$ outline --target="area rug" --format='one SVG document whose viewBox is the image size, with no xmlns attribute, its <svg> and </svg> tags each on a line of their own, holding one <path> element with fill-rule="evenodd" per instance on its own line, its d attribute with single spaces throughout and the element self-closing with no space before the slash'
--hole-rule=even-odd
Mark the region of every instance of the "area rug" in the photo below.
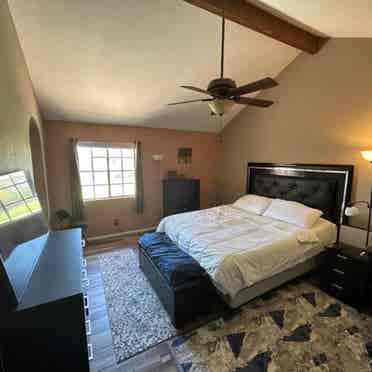
<svg viewBox="0 0 372 372">
<path fill-rule="evenodd" d="M 111 328 L 115 355 L 118 363 L 119 363 L 159 343 L 168 339 L 177 334 L 177 330 L 173 326 L 167 314 L 154 291 L 139 267 L 137 252 L 130 248 L 114 252 L 99 255 L 99 260 L 104 286 L 106 302 Z"/>
<path fill-rule="evenodd" d="M 352 372 L 371 371 L 372 345 L 372 319 L 365 315 L 329 296 L 317 288 L 304 281 L 296 281 L 251 302 L 229 319 L 220 319 L 200 328 L 196 331 L 176 338 L 168 342 L 180 370 L 186 372 L 299 372 L 311 371 Z"/>
</svg>

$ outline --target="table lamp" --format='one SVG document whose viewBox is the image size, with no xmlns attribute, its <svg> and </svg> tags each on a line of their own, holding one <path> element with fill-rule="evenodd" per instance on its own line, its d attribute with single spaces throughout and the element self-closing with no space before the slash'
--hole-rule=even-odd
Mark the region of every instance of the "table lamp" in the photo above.
<svg viewBox="0 0 372 372">
<path fill-rule="evenodd" d="M 365 250 L 369 251 L 368 250 L 369 242 L 370 227 L 371 223 L 372 191 L 372 187 L 370 193 L 370 201 L 357 201 L 349 204 L 345 209 L 345 215 L 350 217 L 351 216 L 355 216 L 360 214 L 360 211 L 357 205 L 362 204 L 366 204 L 369 210 L 368 217 L 367 233 L 366 237 Z M 370 162 L 372 165 L 372 150 L 367 150 L 369 151 L 362 151 L 361 154 L 363 158 Z"/>
</svg>

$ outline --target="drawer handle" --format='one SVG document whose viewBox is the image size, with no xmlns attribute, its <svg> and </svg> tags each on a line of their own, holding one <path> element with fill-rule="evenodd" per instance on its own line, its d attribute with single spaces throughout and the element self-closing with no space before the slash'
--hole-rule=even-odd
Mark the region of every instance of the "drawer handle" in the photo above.
<svg viewBox="0 0 372 372">
<path fill-rule="evenodd" d="M 85 268 L 87 267 L 87 260 L 83 258 L 82 261 L 82 267 Z"/>
<path fill-rule="evenodd" d="M 337 258 L 338 257 L 344 260 L 348 260 L 348 257 L 341 254 L 337 254 Z"/>
<path fill-rule="evenodd" d="M 93 348 L 92 344 L 88 344 L 88 358 L 89 362 L 91 360 L 93 360 Z"/>
<path fill-rule="evenodd" d="M 88 308 L 89 306 L 89 300 L 88 295 L 84 295 L 84 308 Z"/>
<path fill-rule="evenodd" d="M 88 319 L 86 322 L 86 335 L 89 336 L 91 335 L 92 331 L 91 325 L 91 321 Z"/>
<path fill-rule="evenodd" d="M 84 295 L 84 306 L 85 316 L 87 320 L 89 317 L 89 299 L 87 295 Z"/>
<path fill-rule="evenodd" d="M 332 286 L 339 290 L 343 290 L 343 287 L 338 285 L 334 283 L 332 283 L 331 286 Z"/>
<path fill-rule="evenodd" d="M 88 279 L 88 274 L 86 269 L 82 269 L 82 280 L 85 281 Z"/>
<path fill-rule="evenodd" d="M 342 275 L 346 274 L 342 271 L 338 269 L 334 269 L 332 270 L 338 274 Z"/>
</svg>

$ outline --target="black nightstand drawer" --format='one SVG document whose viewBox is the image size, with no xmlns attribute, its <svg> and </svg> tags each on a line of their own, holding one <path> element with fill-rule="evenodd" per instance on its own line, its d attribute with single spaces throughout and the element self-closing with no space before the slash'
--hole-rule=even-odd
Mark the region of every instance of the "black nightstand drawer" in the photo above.
<svg viewBox="0 0 372 372">
<path fill-rule="evenodd" d="M 369 269 L 368 265 L 363 262 L 358 261 L 348 256 L 346 256 L 342 251 L 340 252 L 334 253 L 330 258 L 329 262 L 329 266 L 337 269 L 345 273 L 345 274 L 350 273 L 350 274 L 354 273 L 358 273 L 358 274 L 362 273 L 365 274 L 367 273 Z"/>
<path fill-rule="evenodd" d="M 369 270 L 367 266 L 362 265 L 351 262 L 347 264 L 342 264 L 338 261 L 332 262 L 326 267 L 326 275 L 329 281 L 333 280 L 335 281 L 344 283 L 345 285 L 348 283 L 355 283 L 367 280 L 369 274 Z"/>
<path fill-rule="evenodd" d="M 336 295 L 344 295 L 349 292 L 346 288 L 339 283 L 331 282 L 329 283 L 328 284 L 328 289 Z"/>
<path fill-rule="evenodd" d="M 343 254 L 341 253 L 343 252 L 336 252 L 331 259 L 332 261 L 331 265 L 332 264 L 337 267 L 344 268 L 345 270 L 346 271 L 353 267 L 354 263 L 351 258 Z"/>
<path fill-rule="evenodd" d="M 352 299 L 353 294 L 355 296 L 356 294 L 351 288 L 345 287 L 339 283 L 331 282 L 327 284 L 327 285 L 324 289 L 329 293 L 337 298 L 341 299 L 346 301 Z"/>
<path fill-rule="evenodd" d="M 328 272 L 326 281 L 327 285 L 334 288 L 336 293 L 341 292 L 345 294 L 351 294 L 359 292 L 366 282 L 366 278 L 355 278 L 355 275 L 345 274 L 340 274 L 338 269 L 333 269 Z"/>
<path fill-rule="evenodd" d="M 348 283 L 352 282 L 349 274 L 347 271 L 346 273 L 340 269 L 335 267 L 330 267 L 329 266 L 327 274 L 326 272 L 326 278 L 328 283 L 333 282 L 342 285 L 343 287 L 348 286 Z"/>
</svg>

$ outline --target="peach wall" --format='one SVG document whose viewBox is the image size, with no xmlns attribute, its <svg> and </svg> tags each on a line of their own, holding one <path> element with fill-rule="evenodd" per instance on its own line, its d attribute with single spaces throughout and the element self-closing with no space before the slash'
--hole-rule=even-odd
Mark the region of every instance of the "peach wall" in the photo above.
<svg viewBox="0 0 372 372">
<path fill-rule="evenodd" d="M 28 172 L 34 179 L 40 199 L 43 205 L 45 214 L 48 215 L 47 192 L 45 185 L 45 175 L 43 171 L 44 161 L 44 145 L 43 122 L 41 117 L 26 63 L 23 53 L 8 5 L 8 1 L 0 1 L 0 119 L 0 173 L 6 173 L 18 169 L 22 169 Z M 35 125 L 34 129 L 39 131 L 38 136 L 40 136 L 41 143 L 40 150 L 39 169 L 40 176 L 35 178 L 32 160 L 30 142 L 30 123 L 31 119 Z"/>
<path fill-rule="evenodd" d="M 361 157 L 360 150 L 372 149 L 372 75 L 371 71 L 372 51 L 372 38 L 343 38 L 330 40 L 317 55 L 302 54 L 277 77 L 280 86 L 262 93 L 259 97 L 275 101 L 274 105 L 267 109 L 246 108 L 227 125 L 221 135 L 222 139 L 220 165 L 220 200 L 227 203 L 234 200 L 245 191 L 247 162 L 319 163 L 324 164 L 353 164 L 355 168 L 352 192 L 352 200 L 368 200 L 372 182 L 372 170 L 370 164 Z M 347 233 L 341 233 L 341 239 L 357 245 L 364 240 L 365 236 L 362 230 L 362 240 L 348 228 Z M 359 217 L 353 219 L 352 224 L 365 228 L 367 221 L 367 209 L 365 208 Z"/>
<path fill-rule="evenodd" d="M 201 185 L 201 207 L 206 208 L 215 205 L 216 201 L 217 174 L 218 166 L 217 162 L 219 143 L 217 134 L 186 131 L 123 126 L 53 122 L 45 122 L 47 153 L 47 168 L 50 196 L 50 206 L 52 213 L 61 208 L 70 210 L 70 194 L 69 139 L 73 137 L 85 141 L 126 142 L 141 141 L 143 150 L 143 163 L 145 202 L 145 212 L 141 215 L 136 214 L 134 199 L 125 198 L 94 201 L 85 204 L 85 209 L 89 236 L 96 236 L 155 226 L 159 221 L 162 215 L 162 191 L 161 182 L 168 170 L 178 170 L 177 159 L 177 152 L 179 147 L 193 147 L 193 160 L 189 176 L 200 179 Z M 152 154 L 164 154 L 164 159 L 159 162 L 152 160 Z M 119 226 L 114 226 L 113 221 L 116 218 L 120 220 Z"/>
</svg>

